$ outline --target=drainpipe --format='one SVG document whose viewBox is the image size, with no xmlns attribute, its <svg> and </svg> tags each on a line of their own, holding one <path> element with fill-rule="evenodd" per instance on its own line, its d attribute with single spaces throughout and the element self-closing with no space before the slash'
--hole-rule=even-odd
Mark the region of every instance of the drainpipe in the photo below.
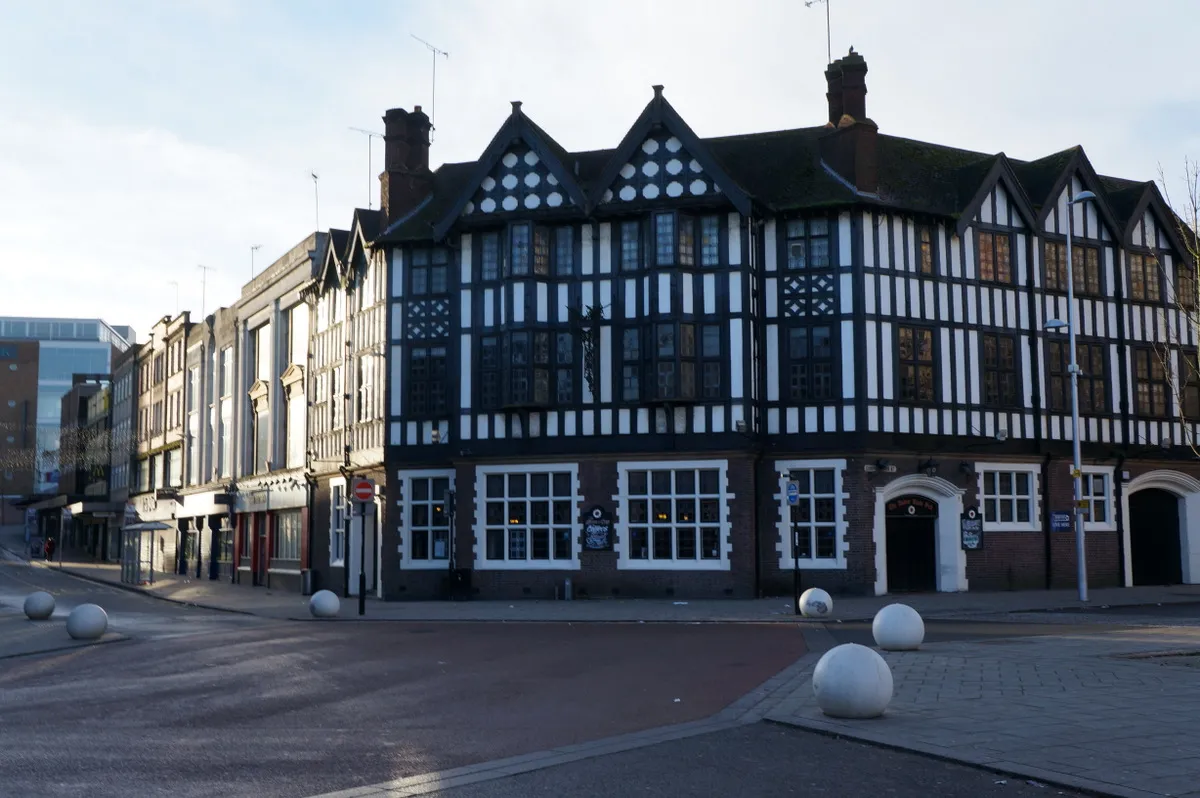
<svg viewBox="0 0 1200 798">
<path fill-rule="evenodd" d="M 1049 480 L 1050 464 L 1052 460 L 1052 455 L 1047 453 L 1044 457 L 1041 469 L 1041 510 L 1044 541 L 1045 577 L 1045 590 L 1052 590 L 1052 566 L 1053 562 L 1052 545 L 1051 510 L 1049 498 Z"/>
<path fill-rule="evenodd" d="M 1114 504 L 1113 511 L 1116 517 L 1118 551 L 1119 585 L 1125 587 L 1125 576 L 1126 570 L 1125 566 L 1127 555 L 1124 543 L 1124 513 L 1123 509 L 1124 481 L 1122 477 L 1123 464 L 1126 458 L 1125 454 L 1119 454 L 1114 472 Z"/>
</svg>

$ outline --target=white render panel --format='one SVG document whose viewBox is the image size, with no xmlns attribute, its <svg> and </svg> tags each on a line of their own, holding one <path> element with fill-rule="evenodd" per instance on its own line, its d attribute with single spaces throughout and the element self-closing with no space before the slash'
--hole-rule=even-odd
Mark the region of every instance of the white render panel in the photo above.
<svg viewBox="0 0 1200 798">
<path fill-rule="evenodd" d="M 967 404 L 965 346 L 965 331 L 961 329 L 954 329 L 956 361 L 957 367 L 956 371 L 955 402 L 961 404 Z"/>
<path fill-rule="evenodd" d="M 823 409 L 823 417 L 824 429 L 827 431 L 831 431 L 836 430 L 836 422 L 837 408 L 833 406 L 825 406 Z"/>
<path fill-rule="evenodd" d="M 736 212 L 731 212 L 728 216 L 728 222 L 729 262 L 730 266 L 740 266 L 742 262 L 741 245 L 740 214 Z"/>
<path fill-rule="evenodd" d="M 519 282 L 512 285 L 513 309 L 513 324 L 522 324 L 525 320 L 525 284 Z M 502 322 L 503 320 L 503 311 L 502 313 Z"/>
<path fill-rule="evenodd" d="M 483 415 L 479 415 L 476 420 L 477 425 L 476 436 L 477 439 L 484 440 L 489 437 L 489 416 Z"/>
<path fill-rule="evenodd" d="M 537 282 L 537 322 L 548 322 L 551 320 L 549 314 L 549 296 L 548 298 L 549 284 L 542 282 Z"/>
<path fill-rule="evenodd" d="M 962 259 L 961 257 L 962 239 L 956 234 L 952 234 L 950 242 L 950 251 L 951 277 L 962 277 L 963 273 Z"/>
<path fill-rule="evenodd" d="M 612 339 L 612 328 L 608 326 L 602 326 L 600 332 L 600 390 L 602 403 L 608 403 L 612 401 L 613 388 L 612 361 L 613 344 Z"/>
<path fill-rule="evenodd" d="M 483 325 L 488 328 L 496 325 L 494 309 L 495 305 L 495 289 L 491 288 L 485 288 L 483 292 Z"/>
<path fill-rule="evenodd" d="M 666 273 L 661 273 L 657 275 L 658 289 L 658 313 L 663 314 L 669 314 L 672 312 L 671 275 Z"/>
<path fill-rule="evenodd" d="M 769 324 L 766 329 L 767 381 L 767 401 L 772 402 L 779 400 L 779 374 L 783 367 L 779 350 L 779 328 L 777 324 Z"/>
<path fill-rule="evenodd" d="M 924 300 L 923 317 L 928 320 L 937 320 L 937 310 L 935 300 L 935 287 L 933 281 L 927 280 L 924 283 Z M 919 286 L 920 282 L 914 281 Z"/>
<path fill-rule="evenodd" d="M 703 292 L 704 314 L 716 314 L 716 274 L 707 273 L 703 275 Z"/>
<path fill-rule="evenodd" d="M 650 288 L 651 276 L 647 275 L 642 278 L 643 301 L 642 314 L 647 317 L 651 315 L 651 292 Z"/>
<path fill-rule="evenodd" d="M 707 432 L 707 417 L 706 408 L 701 406 L 696 406 L 692 408 L 693 412 L 693 430 L 698 433 L 703 433 Z"/>
<path fill-rule="evenodd" d="M 637 434 L 646 434 L 650 432 L 650 411 L 646 408 L 637 408 L 636 425 Z"/>
<path fill-rule="evenodd" d="M 877 360 L 877 345 L 878 339 L 877 322 L 870 320 L 865 321 L 866 329 L 865 337 L 866 351 L 866 360 L 865 369 L 867 381 L 867 398 L 874 400 L 879 398 L 877 379 L 878 375 L 876 366 Z"/>
<path fill-rule="evenodd" d="M 852 222 L 850 212 L 841 212 L 838 218 L 839 250 L 839 266 L 845 268 L 851 267 L 853 263 L 852 256 Z M 769 241 L 773 241 L 774 223 L 769 221 L 767 231 Z"/>
<path fill-rule="evenodd" d="M 592 307 L 595 301 L 594 294 L 594 283 L 590 282 L 584 282 L 581 286 L 581 302 L 586 307 Z"/>
<path fill-rule="evenodd" d="M 845 405 L 843 408 L 843 430 L 846 432 L 854 432 L 856 428 L 856 420 L 855 409 L 853 405 Z"/>
<path fill-rule="evenodd" d="M 863 258 L 864 266 L 869 269 L 875 267 L 875 228 L 871 212 L 863 212 L 862 217 L 862 228 Z"/>
<path fill-rule="evenodd" d="M 608 279 L 604 279 L 599 282 L 600 288 L 600 302 L 602 310 L 602 318 L 611 320 L 614 316 L 612 306 L 612 281 Z"/>
<path fill-rule="evenodd" d="M 773 272 L 777 271 L 777 262 L 778 258 L 777 247 L 777 224 L 774 218 L 766 221 L 764 228 L 765 253 L 764 264 L 766 272 Z"/>
<path fill-rule="evenodd" d="M 893 361 L 893 324 L 884 322 L 880 324 L 881 332 L 881 344 L 883 368 L 881 377 L 882 381 L 882 395 L 885 400 L 893 400 L 894 396 Z"/>
<path fill-rule="evenodd" d="M 906 293 L 905 289 L 906 285 L 906 281 L 903 277 L 898 277 L 893 280 L 889 278 L 892 282 L 893 289 L 895 293 L 895 315 L 903 318 L 910 315 L 907 310 Z"/>
<path fill-rule="evenodd" d="M 612 272 L 612 268 L 611 257 L 612 253 L 611 240 L 611 224 L 606 222 L 599 225 L 599 243 L 598 247 L 599 253 L 599 272 L 602 274 L 607 274 Z"/>
<path fill-rule="evenodd" d="M 736 314 L 742 312 L 742 276 L 740 272 L 729 273 L 729 311 Z"/>
<path fill-rule="evenodd" d="M 942 382 L 941 389 L 941 401 L 946 402 L 952 401 L 953 394 L 951 378 L 952 372 L 951 366 L 954 359 L 954 351 L 951 346 L 951 329 L 943 326 L 940 330 L 940 358 L 941 362 L 939 368 Z"/>
<path fill-rule="evenodd" d="M 694 315 L 694 278 L 692 274 L 685 272 L 682 276 L 682 312 L 687 315 Z"/>
<path fill-rule="evenodd" d="M 631 411 L 626 408 L 618 409 L 618 434 L 630 434 L 632 430 L 631 423 Z"/>
<path fill-rule="evenodd" d="M 779 408 L 769 408 L 767 411 L 767 434 L 779 434 L 781 431 L 780 424 L 781 418 Z"/>
<path fill-rule="evenodd" d="M 403 363 L 403 347 L 399 345 L 393 345 L 390 349 L 389 367 L 391 380 L 391 393 L 390 412 L 392 416 L 401 416 L 403 411 L 403 376 L 404 372 Z M 335 401 L 332 396 L 330 401 Z"/>
<path fill-rule="evenodd" d="M 396 298 L 403 298 L 404 273 L 403 266 L 403 251 L 398 247 L 391 250 L 392 258 L 392 296 Z"/>
<path fill-rule="evenodd" d="M 799 409 L 795 407 L 790 407 L 786 409 L 786 430 L 788 434 L 795 434 L 800 432 L 799 413 Z"/>
<path fill-rule="evenodd" d="M 848 319 L 841 322 L 841 347 L 842 369 L 842 398 L 852 400 L 855 396 L 855 382 L 856 372 L 854 360 L 854 322 Z M 768 362 L 773 364 L 778 361 L 769 359 Z M 769 372 L 777 371 L 773 367 Z"/>
<path fill-rule="evenodd" d="M 979 405 L 980 401 L 979 347 L 978 333 L 972 330 L 968 334 L 969 350 L 973 356 L 970 371 L 970 403 Z"/>
<path fill-rule="evenodd" d="M 637 283 L 635 279 L 627 278 L 624 282 L 624 293 L 625 301 L 624 314 L 626 319 L 634 319 L 638 317 L 637 300 Z"/>
<path fill-rule="evenodd" d="M 854 298 L 853 285 L 853 276 L 849 273 L 844 273 L 840 275 L 840 313 L 847 315 L 853 313 Z M 770 292 L 768 295 L 768 303 L 772 298 Z"/>
<path fill-rule="evenodd" d="M 460 281 L 461 285 L 470 285 L 472 282 L 472 272 L 473 264 L 472 257 L 473 253 L 472 246 L 472 235 L 468 233 L 463 233 L 460 239 Z"/>
<path fill-rule="evenodd" d="M 743 375 L 744 371 L 743 358 L 743 321 L 739 319 L 730 319 L 730 359 L 729 357 L 731 376 L 731 399 L 743 399 Z"/>
<path fill-rule="evenodd" d="M 806 407 L 804 410 L 804 432 L 813 432 L 817 431 L 818 425 L 818 408 L 814 407 Z"/>
<path fill-rule="evenodd" d="M 905 265 L 904 262 L 904 254 L 903 222 L 901 218 L 894 215 L 890 217 L 892 230 L 892 241 L 889 247 L 891 268 L 895 270 L 903 270 Z"/>
<path fill-rule="evenodd" d="M 472 377 L 472 336 L 469 332 L 460 336 L 460 357 L 461 361 L 460 384 L 460 401 L 462 409 L 468 409 L 472 406 L 471 401 Z"/>
<path fill-rule="evenodd" d="M 908 218 L 904 223 L 907 271 L 916 273 L 918 270 L 916 259 L 916 229 L 915 222 Z"/>
<path fill-rule="evenodd" d="M 1022 373 L 1022 384 L 1023 388 L 1021 400 L 1024 407 L 1028 408 L 1032 407 L 1032 399 L 1031 390 L 1033 385 L 1031 364 L 1029 354 L 1029 346 L 1030 340 L 1029 336 L 1025 334 L 1020 334 L 1019 339 L 1020 351 L 1018 355 L 1020 361 Z"/>
<path fill-rule="evenodd" d="M 880 296 L 880 314 L 887 316 L 892 315 L 892 297 L 893 293 L 892 280 L 891 276 L 886 274 L 879 277 Z"/>
<path fill-rule="evenodd" d="M 392 340 L 403 340 L 403 303 L 396 302 L 391 305 L 392 329 Z"/>
<path fill-rule="evenodd" d="M 556 317 L 558 321 L 563 323 L 571 321 L 570 310 L 569 287 L 564 283 L 557 285 L 557 291 L 556 304 L 557 306 Z"/>
<path fill-rule="evenodd" d="M 765 308 L 766 318 L 778 318 L 778 299 L 777 295 L 778 287 L 778 278 L 771 277 L 766 279 Z M 706 287 L 708 278 L 713 275 L 705 275 Z M 706 308 L 707 306 L 707 296 L 706 298 Z"/>
</svg>

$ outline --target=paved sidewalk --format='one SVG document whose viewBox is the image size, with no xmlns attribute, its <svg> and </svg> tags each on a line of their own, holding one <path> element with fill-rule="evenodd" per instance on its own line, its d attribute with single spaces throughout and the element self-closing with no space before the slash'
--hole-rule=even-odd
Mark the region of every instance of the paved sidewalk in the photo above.
<svg viewBox="0 0 1200 798">
<path fill-rule="evenodd" d="M 1161 627 L 1084 635 L 1006 639 L 984 642 L 933 644 L 916 652 L 886 653 L 895 681 L 895 696 L 884 718 L 867 721 L 844 721 L 825 717 L 816 706 L 809 679 L 766 715 L 769 720 L 845 737 L 915 751 L 1051 783 L 1118 796 L 1184 796 L 1200 798 L 1200 736 L 1195 733 L 1196 707 L 1200 706 L 1200 629 Z M 1145 654 L 1190 651 L 1194 656 L 1146 657 Z"/>
<path fill-rule="evenodd" d="M 357 614 L 357 598 L 342 598 L 340 619 L 377 621 L 626 622 L 736 623 L 793 622 L 801 620 L 794 611 L 790 596 L 764 599 L 582 599 L 571 601 L 538 600 L 382 601 L 368 597 L 364 617 Z M 1074 590 L 951 593 L 869 597 L 835 597 L 831 621 L 870 621 L 882 606 L 902 600 L 930 619 L 1000 618 L 1011 612 L 1042 612 L 1056 609 L 1200 602 L 1200 585 L 1093 589 L 1089 606 L 1079 603 Z M 307 597 L 288 591 L 251 587 L 170 574 L 156 574 L 154 584 L 134 588 L 121 584 L 119 564 L 70 561 L 51 565 L 35 560 L 35 564 L 55 568 L 80 577 L 140 591 L 165 600 L 212 609 L 279 619 L 311 620 Z M 0 545 L 17 554 L 25 547 L 23 539 L 0 539 Z"/>
</svg>

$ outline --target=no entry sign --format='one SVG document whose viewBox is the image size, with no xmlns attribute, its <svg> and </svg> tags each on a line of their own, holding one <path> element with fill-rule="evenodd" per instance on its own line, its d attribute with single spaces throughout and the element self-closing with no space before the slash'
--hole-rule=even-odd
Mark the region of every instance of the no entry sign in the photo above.
<svg viewBox="0 0 1200 798">
<path fill-rule="evenodd" d="M 355 478 L 352 483 L 351 494 L 354 500 L 360 503 L 364 503 L 373 501 L 375 497 L 375 484 L 373 480 L 365 478 Z"/>
</svg>

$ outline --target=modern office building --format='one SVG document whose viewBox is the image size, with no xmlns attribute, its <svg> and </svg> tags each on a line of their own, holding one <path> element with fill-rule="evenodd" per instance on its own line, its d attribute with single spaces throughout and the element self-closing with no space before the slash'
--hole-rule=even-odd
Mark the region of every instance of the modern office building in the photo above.
<svg viewBox="0 0 1200 798">
<path fill-rule="evenodd" d="M 31 467 L 32 493 L 55 493 L 59 477 L 58 449 L 62 398 L 71 388 L 75 374 L 111 374 L 114 355 L 128 349 L 134 338 L 133 330 L 126 326 L 114 327 L 99 319 L 40 318 L 36 317 L 0 317 L 0 341 L 37 341 L 37 387 L 33 418 L 31 447 L 35 453 Z M 7 406 L 8 401 L 25 401 L 20 397 L 8 394 L 19 387 L 6 380 L 0 384 L 0 404 Z"/>
</svg>

